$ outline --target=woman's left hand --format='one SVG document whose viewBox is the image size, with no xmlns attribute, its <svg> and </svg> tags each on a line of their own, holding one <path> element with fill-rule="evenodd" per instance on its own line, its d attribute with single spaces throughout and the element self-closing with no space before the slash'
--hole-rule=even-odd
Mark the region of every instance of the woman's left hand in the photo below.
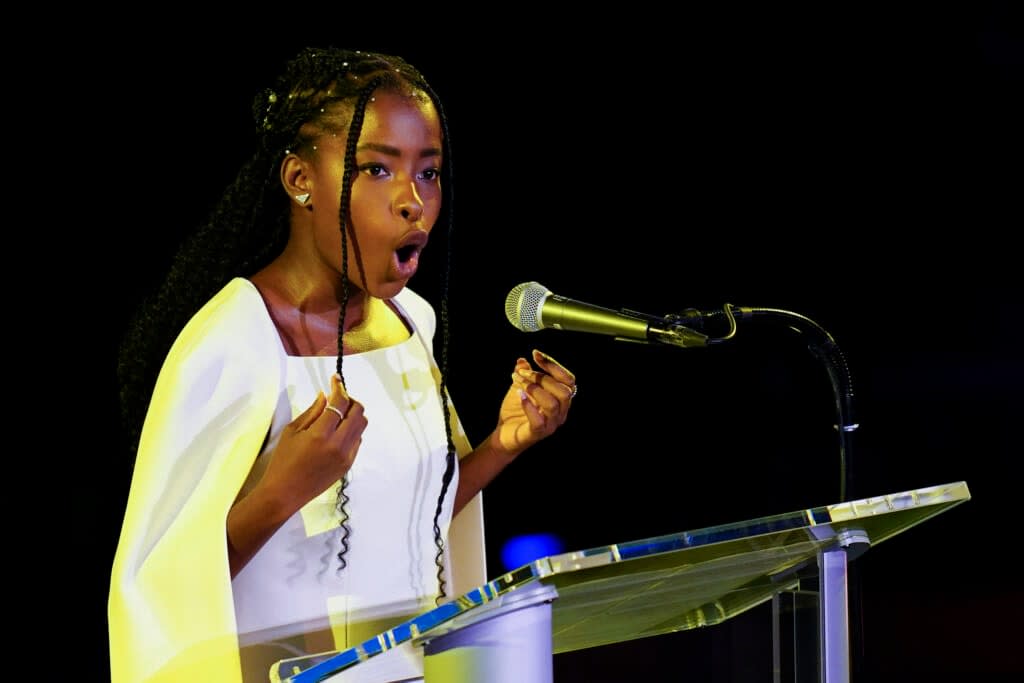
<svg viewBox="0 0 1024 683">
<path fill-rule="evenodd" d="M 502 449 L 514 456 L 540 440 L 550 435 L 565 422 L 576 390 L 576 379 L 574 374 L 550 357 L 538 350 L 533 350 L 532 355 L 536 368 L 525 358 L 518 358 L 512 377 L 512 383 L 504 398 L 499 413 L 497 435 Z"/>
</svg>

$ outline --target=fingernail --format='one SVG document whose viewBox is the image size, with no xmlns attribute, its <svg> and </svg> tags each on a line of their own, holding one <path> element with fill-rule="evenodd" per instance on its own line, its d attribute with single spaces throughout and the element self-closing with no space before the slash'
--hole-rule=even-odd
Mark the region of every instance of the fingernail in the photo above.
<svg viewBox="0 0 1024 683">
<path fill-rule="evenodd" d="M 555 362 L 553 358 L 547 354 L 537 349 L 533 349 L 533 353 L 548 361 Z"/>
<path fill-rule="evenodd" d="M 519 389 L 519 394 L 521 401 L 524 401 L 528 399 L 528 395 L 525 390 Z"/>
<path fill-rule="evenodd" d="M 525 379 L 532 379 L 534 374 L 532 370 L 527 369 L 523 368 L 519 368 L 516 372 L 519 376 Z"/>
</svg>

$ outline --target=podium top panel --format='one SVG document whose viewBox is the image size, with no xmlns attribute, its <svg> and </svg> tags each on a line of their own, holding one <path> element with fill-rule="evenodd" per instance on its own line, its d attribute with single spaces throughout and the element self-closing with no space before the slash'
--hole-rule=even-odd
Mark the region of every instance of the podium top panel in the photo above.
<svg viewBox="0 0 1024 683">
<path fill-rule="evenodd" d="M 414 617 L 346 651 L 280 661 L 272 678 L 288 683 L 312 683 L 345 670 L 406 642 L 423 643 L 481 618 L 513 598 L 516 590 L 539 583 L 556 587 L 557 597 L 552 604 L 553 653 L 565 652 L 718 623 L 771 599 L 774 594 L 797 586 L 800 579 L 816 575 L 819 554 L 842 548 L 852 557 L 971 498 L 966 482 L 962 481 L 759 518 L 544 557 L 505 574 L 445 604 Z"/>
</svg>

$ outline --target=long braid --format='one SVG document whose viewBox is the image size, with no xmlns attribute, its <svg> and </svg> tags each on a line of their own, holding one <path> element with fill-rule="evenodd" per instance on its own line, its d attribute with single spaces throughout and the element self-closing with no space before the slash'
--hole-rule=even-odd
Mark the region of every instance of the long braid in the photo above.
<svg viewBox="0 0 1024 683">
<path fill-rule="evenodd" d="M 344 326 L 350 292 L 350 280 L 348 274 L 348 250 L 349 212 L 352 185 L 356 174 L 356 149 L 361 130 L 367 104 L 374 91 L 382 80 L 377 77 L 360 94 L 355 108 L 347 137 L 339 214 L 342 250 L 343 292 L 338 324 L 338 352 L 336 368 L 342 384 L 346 386 L 343 371 L 343 348 Z M 342 534 L 340 542 L 342 547 L 337 556 L 340 563 L 339 571 L 347 566 L 347 561 L 344 556 L 348 553 L 351 530 L 348 524 L 349 516 L 346 506 L 349 500 L 346 490 L 350 479 L 346 475 L 341 479 L 337 492 L 336 508 L 339 512 Z M 353 243 L 356 248 L 357 264 L 362 281 L 366 282 L 365 273 L 358 250 L 358 242 L 353 229 L 352 234 Z"/>
<path fill-rule="evenodd" d="M 449 366 L 448 353 L 450 342 L 449 301 L 448 295 L 453 257 L 454 217 L 453 169 L 451 153 L 452 148 L 446 116 L 439 99 L 434 91 L 427 86 L 427 93 L 431 98 L 439 115 L 445 149 L 445 166 L 447 177 L 444 186 L 445 195 L 444 201 L 447 206 L 447 247 L 445 263 L 442 271 L 441 300 L 440 304 L 442 335 L 439 394 L 443 410 L 447 441 L 446 464 L 442 480 L 442 488 L 436 506 L 433 523 L 434 539 L 437 550 L 435 557 L 439 587 L 439 594 L 436 600 L 437 605 L 447 596 L 443 562 L 444 542 L 439 523 L 444 501 L 455 471 L 457 456 L 452 434 L 451 413 L 447 389 L 448 370 Z"/>
</svg>

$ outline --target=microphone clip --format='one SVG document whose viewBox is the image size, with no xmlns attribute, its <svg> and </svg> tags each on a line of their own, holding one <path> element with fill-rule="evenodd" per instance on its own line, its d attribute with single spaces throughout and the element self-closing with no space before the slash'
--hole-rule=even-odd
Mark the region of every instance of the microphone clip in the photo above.
<svg viewBox="0 0 1024 683">
<path fill-rule="evenodd" d="M 672 314 L 660 317 L 628 309 L 621 309 L 622 313 L 648 321 L 648 339 L 655 341 L 660 344 L 684 348 L 701 347 L 714 343 L 708 336 L 686 325 L 682 324 L 680 316 Z"/>
</svg>

